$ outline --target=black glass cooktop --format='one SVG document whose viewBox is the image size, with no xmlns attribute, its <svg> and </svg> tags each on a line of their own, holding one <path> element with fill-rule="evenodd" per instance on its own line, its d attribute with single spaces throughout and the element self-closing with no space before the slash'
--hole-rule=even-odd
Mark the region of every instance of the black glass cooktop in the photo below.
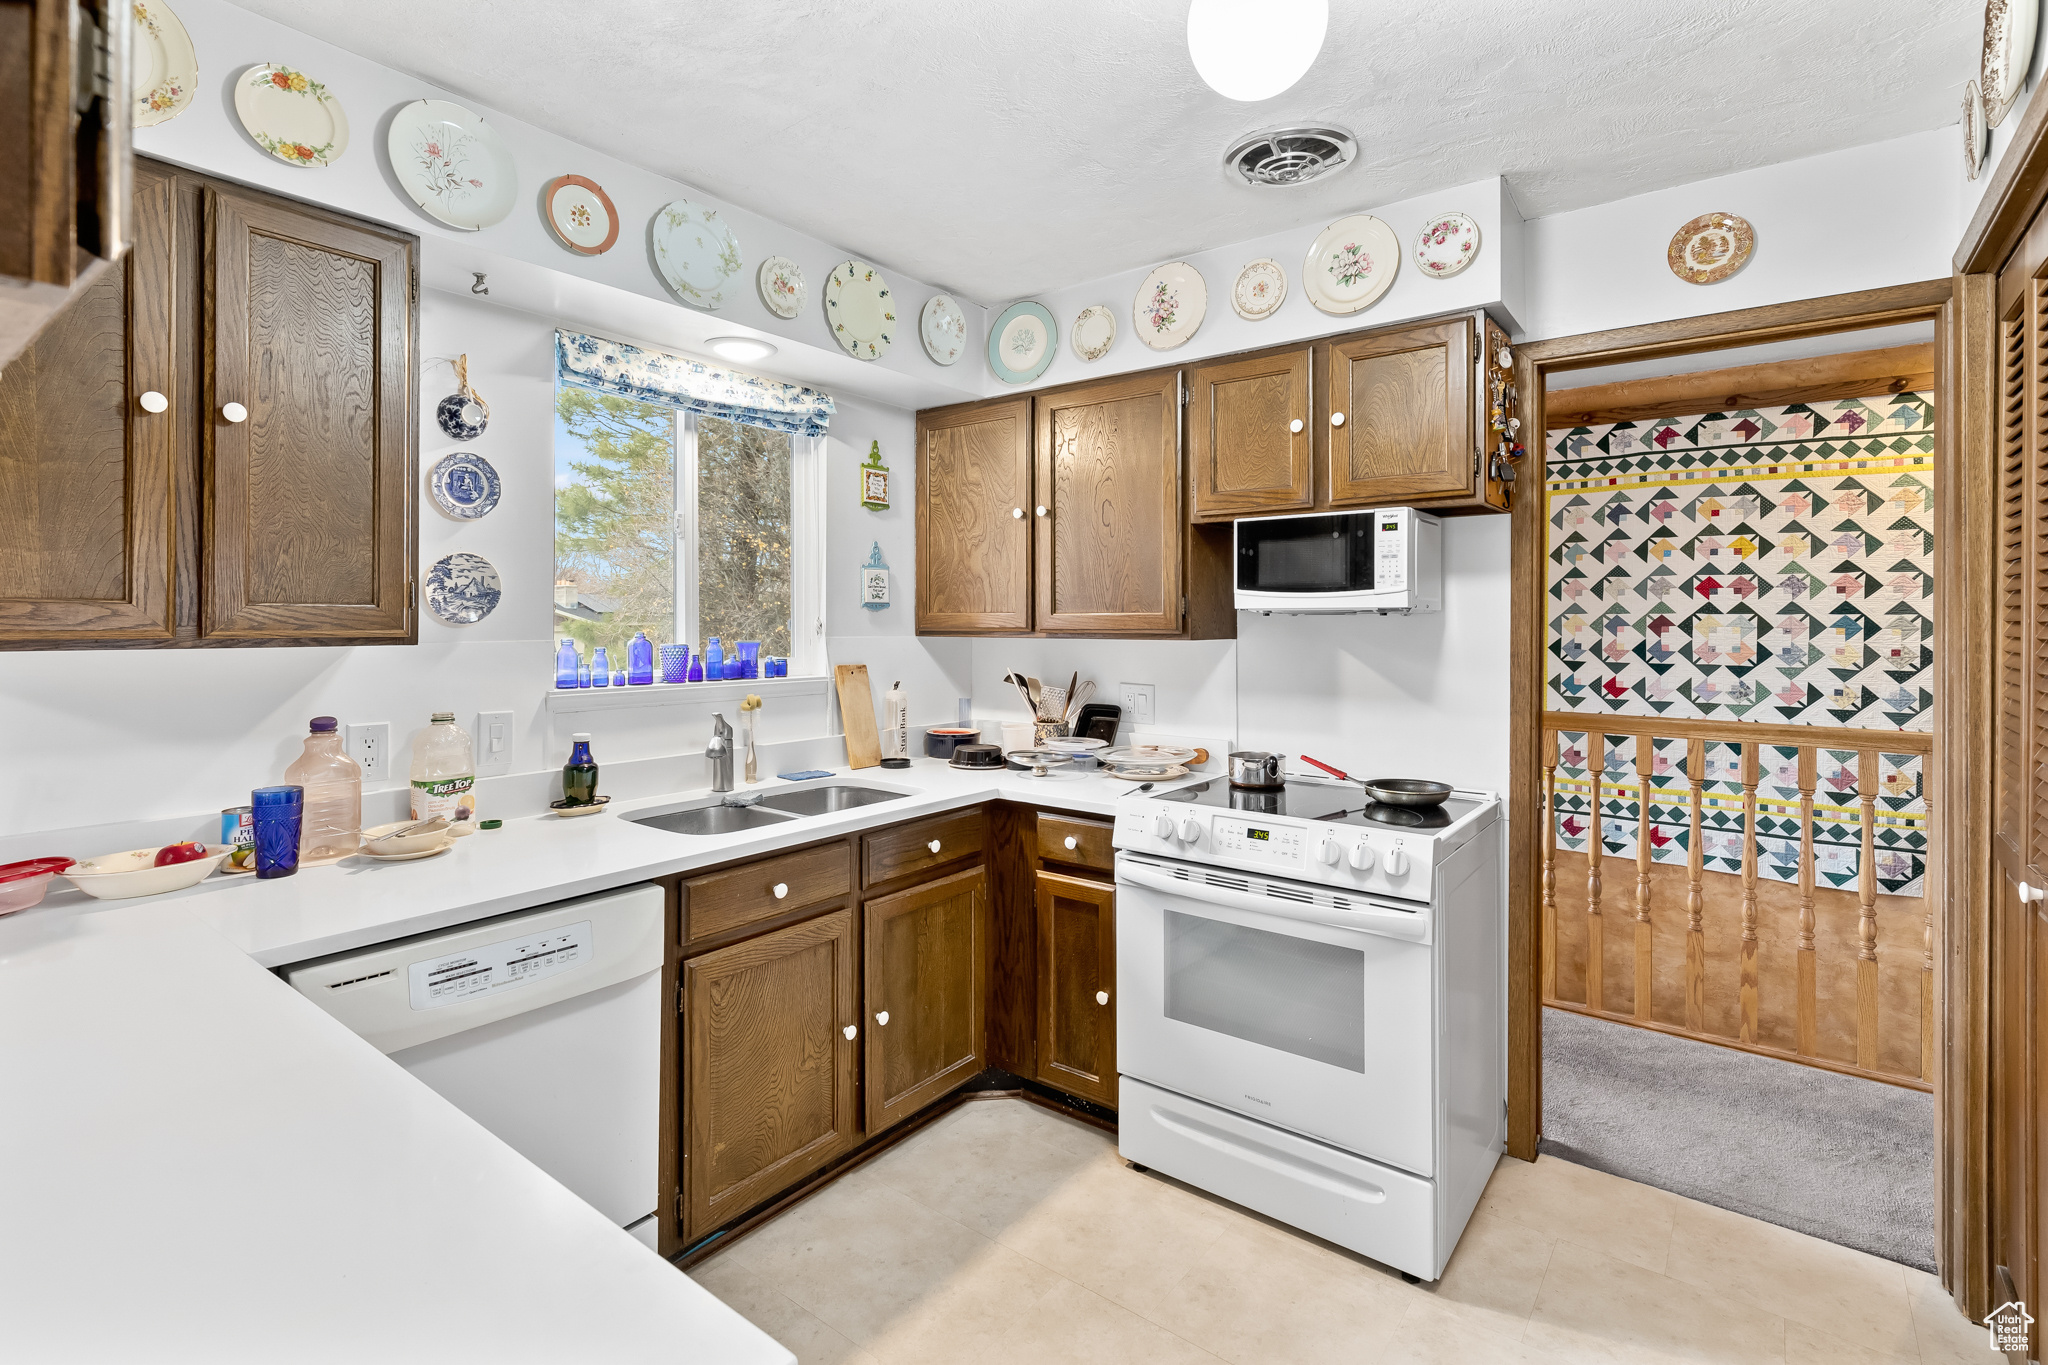
<svg viewBox="0 0 2048 1365">
<path fill-rule="evenodd" d="M 1389 805 L 1373 801 L 1361 788 L 1347 785 L 1289 781 L 1279 789 L 1235 788 L 1220 779 L 1158 793 L 1156 800 L 1183 802 L 1245 813 L 1282 816 L 1338 824 L 1387 828 L 1442 829 L 1479 807 L 1479 802 L 1453 797 L 1438 807 L 1422 808 Z"/>
</svg>

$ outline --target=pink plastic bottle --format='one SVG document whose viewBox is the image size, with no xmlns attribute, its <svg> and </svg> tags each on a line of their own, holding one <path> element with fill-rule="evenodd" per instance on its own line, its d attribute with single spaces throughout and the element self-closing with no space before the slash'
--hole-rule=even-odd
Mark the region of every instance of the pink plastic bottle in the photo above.
<svg viewBox="0 0 2048 1365">
<path fill-rule="evenodd" d="M 300 853 L 301 866 L 334 863 L 360 851 L 362 768 L 345 753 L 335 717 L 314 717 L 302 755 L 287 768 L 283 781 L 304 787 Z"/>
</svg>

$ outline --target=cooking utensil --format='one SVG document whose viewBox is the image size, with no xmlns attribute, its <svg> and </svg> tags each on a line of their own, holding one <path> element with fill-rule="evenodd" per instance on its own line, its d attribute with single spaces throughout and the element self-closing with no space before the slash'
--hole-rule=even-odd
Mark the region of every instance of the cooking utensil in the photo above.
<svg viewBox="0 0 2048 1365">
<path fill-rule="evenodd" d="M 1027 707 L 1032 709 L 1032 713 L 1035 717 L 1035 708 L 1027 682 L 1023 675 L 1013 672 L 1005 675 L 1004 681 L 1014 684 Z"/>
<path fill-rule="evenodd" d="M 1035 718 L 1042 714 L 1042 707 L 1043 689 L 1040 680 L 1027 676 L 1025 680 L 1028 686 L 1027 692 L 1032 714 Z"/>
<path fill-rule="evenodd" d="M 1230 786 L 1253 789 L 1274 789 L 1284 786 L 1283 759 L 1281 755 L 1264 751 L 1234 751 L 1228 755 L 1228 778 Z"/>
<path fill-rule="evenodd" d="M 1061 708 L 1056 715 L 1057 719 L 1066 720 L 1073 705 L 1073 701 L 1078 685 L 1078 670 L 1070 675 L 1070 681 L 1062 696 Z"/>
<path fill-rule="evenodd" d="M 1043 689 L 1041 696 L 1041 704 L 1037 716 L 1040 721 L 1050 723 L 1062 721 L 1064 717 L 1067 694 L 1066 690 L 1057 686 L 1051 686 Z"/>
<path fill-rule="evenodd" d="M 1365 790 L 1377 800 L 1390 805 L 1424 808 L 1439 806 L 1453 793 L 1453 787 L 1447 783 L 1415 779 L 1380 779 L 1360 780 Z"/>
<path fill-rule="evenodd" d="M 1342 781 L 1347 781 L 1363 786 L 1363 780 L 1351 777 L 1348 773 L 1306 755 L 1300 755 L 1303 761 Z"/>
<path fill-rule="evenodd" d="M 1011 764 L 1029 768 L 1035 777 L 1047 777 L 1051 768 L 1068 764 L 1071 760 L 1071 755 L 1044 749 L 1019 749 L 1006 756 Z"/>
<path fill-rule="evenodd" d="M 1077 689 L 1068 697 L 1066 718 L 1074 723 L 1077 730 L 1080 713 L 1091 700 L 1096 690 L 1096 683 L 1092 680 L 1079 684 Z"/>
<path fill-rule="evenodd" d="M 868 674 L 865 665 L 835 665 L 835 684 L 840 705 L 849 768 L 856 769 L 878 766 L 880 758 L 880 744 Z"/>
</svg>

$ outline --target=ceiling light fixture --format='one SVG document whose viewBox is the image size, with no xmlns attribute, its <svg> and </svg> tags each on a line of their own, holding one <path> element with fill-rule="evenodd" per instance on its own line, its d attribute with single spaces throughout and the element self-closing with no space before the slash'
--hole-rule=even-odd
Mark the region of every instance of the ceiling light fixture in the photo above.
<svg viewBox="0 0 2048 1365">
<path fill-rule="evenodd" d="M 776 353 L 778 349 L 774 344 L 762 339 L 740 336 L 722 336 L 709 339 L 708 345 L 720 357 L 734 362 L 749 363 L 766 359 Z"/>
<path fill-rule="evenodd" d="M 1329 13 L 1328 0 L 1191 0 L 1186 34 L 1193 65 L 1203 81 L 1223 96 L 1241 102 L 1258 102 L 1278 96 L 1294 85 L 1315 62 L 1325 38 Z"/>
</svg>

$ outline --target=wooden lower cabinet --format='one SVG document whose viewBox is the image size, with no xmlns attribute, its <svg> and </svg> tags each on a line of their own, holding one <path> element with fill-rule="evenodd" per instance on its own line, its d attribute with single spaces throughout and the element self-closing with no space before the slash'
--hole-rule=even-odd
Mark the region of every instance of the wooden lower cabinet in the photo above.
<svg viewBox="0 0 2048 1365">
<path fill-rule="evenodd" d="M 921 1109 L 979 1073 L 986 1066 L 986 971 L 989 915 L 986 871 L 978 866 L 902 892 L 867 901 L 864 906 L 865 1104 L 867 1130 L 871 1135 Z"/>
<path fill-rule="evenodd" d="M 683 1239 L 688 1243 L 784 1189 L 852 1147 L 862 1135 L 856 1092 L 857 1043 L 846 1031 L 857 1026 L 854 911 L 843 908 L 683 962 L 682 1002 L 684 1151 L 681 1182 Z"/>
<path fill-rule="evenodd" d="M 1036 874 L 1037 1002 L 1036 1079 L 1060 1090 L 1113 1108 L 1117 1105 L 1114 887 L 1110 883 L 1041 870 Z"/>
</svg>

